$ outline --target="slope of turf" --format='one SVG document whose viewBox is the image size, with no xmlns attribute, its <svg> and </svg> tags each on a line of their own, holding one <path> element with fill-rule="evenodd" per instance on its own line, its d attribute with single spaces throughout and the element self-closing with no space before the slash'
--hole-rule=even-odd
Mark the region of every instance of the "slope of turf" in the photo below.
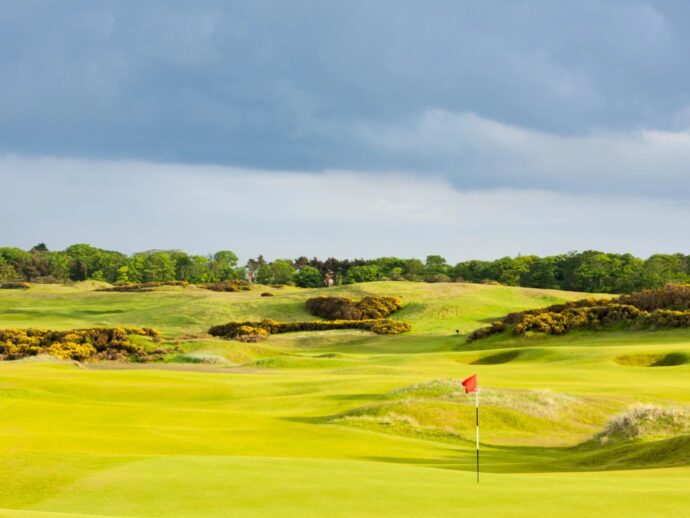
<svg viewBox="0 0 690 518">
<path fill-rule="evenodd" d="M 218 294 L 178 288 L 146 293 L 101 293 L 62 287 L 33 288 L 23 293 L 0 294 L 0 325 L 74 327 L 117 319 L 109 324 L 150 325 L 153 318 L 169 338 L 177 337 L 187 363 L 138 365 L 108 364 L 85 365 L 36 359 L 0 363 L 0 516 L 446 516 L 472 514 L 502 517 L 608 515 L 613 510 L 623 516 L 683 516 L 690 513 L 690 463 L 687 434 L 662 422 L 635 439 L 596 441 L 612 418 L 642 404 L 661 408 L 690 406 L 690 363 L 678 362 L 651 368 L 649 360 L 690 354 L 690 331 L 580 332 L 558 337 L 496 337 L 466 345 L 455 329 L 468 330 L 509 310 L 553 303 L 550 297 L 578 295 L 488 286 L 373 283 L 340 290 L 356 297 L 364 293 L 395 294 L 398 286 L 409 306 L 398 316 L 416 325 L 416 335 L 374 336 L 357 330 L 286 334 L 255 344 L 192 337 L 210 323 L 236 318 L 304 319 L 302 302 L 311 292 L 293 289 L 276 290 L 277 296 L 261 298 L 258 293 Z M 482 388 L 482 481 L 474 481 L 473 402 L 459 390 L 458 380 L 477 372 Z"/>
</svg>

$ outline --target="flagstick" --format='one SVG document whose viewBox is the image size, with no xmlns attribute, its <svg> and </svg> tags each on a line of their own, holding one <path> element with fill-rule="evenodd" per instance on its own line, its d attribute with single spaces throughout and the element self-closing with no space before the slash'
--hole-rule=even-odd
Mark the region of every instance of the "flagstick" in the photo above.
<svg viewBox="0 0 690 518">
<path fill-rule="evenodd" d="M 479 387 L 477 387 L 475 391 L 476 411 L 476 467 L 477 483 L 479 483 Z"/>
</svg>

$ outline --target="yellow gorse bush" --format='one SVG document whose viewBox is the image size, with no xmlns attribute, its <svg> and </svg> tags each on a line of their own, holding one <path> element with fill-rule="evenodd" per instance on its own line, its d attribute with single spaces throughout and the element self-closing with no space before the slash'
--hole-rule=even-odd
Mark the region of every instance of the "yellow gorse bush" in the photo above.
<svg viewBox="0 0 690 518">
<path fill-rule="evenodd" d="M 105 358 L 109 359 L 125 357 L 132 357 L 142 359 L 146 357 L 146 352 L 142 346 L 134 343 L 130 339 L 131 335 L 146 336 L 158 341 L 159 337 L 158 331 L 148 328 L 90 328 L 61 331 L 33 328 L 24 329 L 15 328 L 11 329 L 0 329 L 0 360 L 11 360 L 41 354 L 47 354 L 63 359 L 84 360 Z"/>
</svg>

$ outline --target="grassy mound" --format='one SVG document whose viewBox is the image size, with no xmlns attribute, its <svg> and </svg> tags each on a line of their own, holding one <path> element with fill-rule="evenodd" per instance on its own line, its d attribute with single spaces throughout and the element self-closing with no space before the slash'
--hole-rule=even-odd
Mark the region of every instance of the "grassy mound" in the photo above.
<svg viewBox="0 0 690 518">
<path fill-rule="evenodd" d="M 573 449 L 571 454 L 558 460 L 563 469 L 568 466 L 574 469 L 601 470 L 640 469 L 644 468 L 686 466 L 690 465 L 690 409 L 682 407 L 662 407 L 651 405 L 637 405 L 609 420 L 604 429 L 579 447 Z"/>
<path fill-rule="evenodd" d="M 681 407 L 660 407 L 653 405 L 640 405 L 631 408 L 626 412 L 613 417 L 606 425 L 605 429 L 594 437 L 593 441 L 602 444 L 619 443 L 628 441 L 666 438 L 690 433 L 690 409 Z"/>
<path fill-rule="evenodd" d="M 690 465 L 690 434 L 653 441 L 621 443 L 577 453 L 559 460 L 561 468 L 593 470 L 623 470 L 677 467 Z"/>
<path fill-rule="evenodd" d="M 490 444 L 503 445 L 509 444 L 534 445 L 538 444 L 563 445 L 568 443 L 573 435 L 584 438 L 591 434 L 603 416 L 602 412 L 588 401 L 573 396 L 545 391 L 483 389 L 480 395 L 481 405 L 482 441 Z M 465 394 L 459 379 L 445 379 L 404 387 L 385 394 L 374 404 L 355 408 L 331 418 L 330 422 L 401 435 L 417 435 L 440 440 L 473 440 L 475 431 L 474 397 Z"/>
</svg>

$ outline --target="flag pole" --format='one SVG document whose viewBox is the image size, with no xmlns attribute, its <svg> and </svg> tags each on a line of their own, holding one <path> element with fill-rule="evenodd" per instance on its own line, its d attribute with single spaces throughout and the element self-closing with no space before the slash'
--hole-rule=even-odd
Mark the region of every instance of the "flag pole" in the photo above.
<svg viewBox="0 0 690 518">
<path fill-rule="evenodd" d="M 465 389 L 466 394 L 473 392 L 475 393 L 476 419 L 476 469 L 477 483 L 479 483 L 479 444 L 479 386 L 477 376 L 477 374 L 474 374 L 461 382 L 461 383 Z"/>
<path fill-rule="evenodd" d="M 476 469 L 477 483 L 479 483 L 479 388 L 478 385 L 475 391 L 476 413 Z"/>
</svg>

